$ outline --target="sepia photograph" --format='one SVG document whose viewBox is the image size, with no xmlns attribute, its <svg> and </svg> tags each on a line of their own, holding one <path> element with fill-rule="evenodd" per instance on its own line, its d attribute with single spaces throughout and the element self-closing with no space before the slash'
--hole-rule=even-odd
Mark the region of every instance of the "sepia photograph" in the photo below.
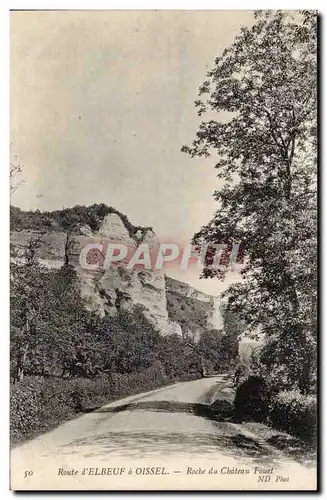
<svg viewBox="0 0 327 500">
<path fill-rule="evenodd" d="M 10 404 L 10 490 L 19 491 L 317 491 L 318 249 L 318 177 L 317 86 L 318 12 L 314 10 L 14 10 L 10 12 Z"/>
</svg>

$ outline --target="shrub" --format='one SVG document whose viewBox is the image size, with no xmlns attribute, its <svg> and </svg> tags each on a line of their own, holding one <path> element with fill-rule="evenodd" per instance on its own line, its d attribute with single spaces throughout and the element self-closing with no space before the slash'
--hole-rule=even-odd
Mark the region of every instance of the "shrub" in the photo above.
<svg viewBox="0 0 327 500">
<path fill-rule="evenodd" d="M 268 414 L 268 406 L 269 396 L 267 384 L 261 376 L 249 375 L 237 388 L 234 403 L 234 414 L 237 420 L 248 420 L 261 421 L 265 420 Z"/>
<path fill-rule="evenodd" d="M 11 230 L 22 230 L 27 229 L 38 230 L 47 229 L 52 226 L 57 229 L 66 231 L 72 229 L 78 225 L 89 225 L 93 231 L 98 231 L 101 224 L 106 215 L 114 213 L 120 217 L 129 233 L 132 238 L 138 229 L 145 230 L 153 230 L 149 227 L 134 226 L 125 215 L 113 207 L 102 204 L 94 204 L 90 206 L 77 205 L 71 208 L 66 208 L 52 212 L 28 211 L 24 211 L 17 207 L 11 206 L 10 209 Z"/>
<path fill-rule="evenodd" d="M 31 436 L 37 432 L 43 432 L 72 417 L 81 410 L 84 402 L 91 390 L 94 399 L 98 393 L 96 384 L 92 381 L 81 379 L 71 381 L 58 378 L 46 378 L 31 376 L 33 377 L 27 377 L 21 382 L 12 385 L 11 390 L 10 404 L 11 424 L 11 438 L 13 442 L 19 441 L 23 438 Z M 90 382 L 93 382 L 93 387 L 90 389 Z"/>
<path fill-rule="evenodd" d="M 79 378 L 73 379 L 65 379 L 54 377 L 50 378 L 34 377 L 36 376 L 27 377 L 21 382 L 12 385 L 10 402 L 11 424 L 11 440 L 13 444 L 20 441 L 51 429 L 81 412 L 94 409 L 116 399 L 158 388 L 171 382 L 165 375 L 161 363 L 157 362 L 146 370 L 129 374 L 115 374 L 94 379 Z"/>
<path fill-rule="evenodd" d="M 40 377 L 34 377 L 32 378 L 27 378 L 22 385 L 22 383 L 12 386 L 10 400 L 10 426 L 11 438 L 14 440 L 18 439 L 21 435 L 27 434 L 31 429 L 39 425 L 40 410 L 41 410 L 39 395 L 42 387 L 43 381 Z"/>
<path fill-rule="evenodd" d="M 115 374 L 113 378 L 114 382 L 115 393 L 119 398 L 142 392 L 149 391 L 170 383 L 171 381 L 164 373 L 162 366 L 160 362 L 156 362 L 145 371 L 129 374 Z"/>
<path fill-rule="evenodd" d="M 269 409 L 269 420 L 273 426 L 301 438 L 306 441 L 313 441 L 316 435 L 317 415 L 316 417 L 317 407 L 316 395 L 305 395 L 296 390 L 291 391 L 283 391 L 274 396 L 270 402 Z"/>
</svg>

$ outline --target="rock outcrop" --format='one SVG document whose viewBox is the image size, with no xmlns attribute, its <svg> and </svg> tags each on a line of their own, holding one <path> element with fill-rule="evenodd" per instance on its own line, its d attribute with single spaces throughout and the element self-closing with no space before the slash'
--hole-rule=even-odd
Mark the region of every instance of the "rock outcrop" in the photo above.
<svg viewBox="0 0 327 500">
<path fill-rule="evenodd" d="M 32 245 L 36 256 L 40 263 L 48 268 L 59 268 L 66 264 L 73 265 L 79 278 L 81 294 L 87 301 L 88 308 L 102 316 L 106 314 L 113 315 L 119 310 L 130 310 L 136 305 L 142 306 L 145 315 L 159 331 L 162 335 L 175 334 L 189 337 L 196 341 L 204 328 L 218 328 L 222 325 L 219 313 L 219 300 L 201 292 L 184 283 L 166 277 L 162 270 L 139 267 L 128 269 L 126 262 L 118 263 L 105 270 L 101 264 L 96 270 L 88 270 L 80 265 L 81 250 L 90 243 L 102 243 L 104 250 L 109 243 L 120 243 L 126 245 L 130 252 L 134 252 L 140 243 L 147 243 L 152 249 L 158 245 L 157 239 L 151 228 L 138 228 L 133 232 L 125 223 L 124 216 L 120 217 L 118 213 L 111 212 L 103 217 L 94 230 L 87 224 L 75 224 L 66 229 L 62 227 L 55 221 L 48 227 L 39 229 L 22 227 L 12 228 L 11 235 L 11 247 L 14 260 L 23 262 L 28 248 Z M 103 262 L 105 256 L 97 251 L 93 254 L 94 262 Z M 173 301 L 178 303 L 177 314 L 172 305 Z M 47 225 L 51 214 L 47 213 Z M 23 212 L 18 214 L 21 218 Z"/>
<path fill-rule="evenodd" d="M 166 289 L 168 312 L 170 319 L 174 324 L 179 325 L 182 335 L 189 337 L 194 341 L 198 341 L 202 332 L 209 329 L 222 329 L 223 325 L 220 308 L 220 299 L 204 293 L 185 283 L 166 276 Z"/>
<path fill-rule="evenodd" d="M 264 340 L 264 333 L 258 328 L 253 331 L 246 331 L 238 337 L 239 345 L 239 358 L 242 363 L 247 364 L 250 362 L 251 358 L 255 351 L 261 348 L 263 344 Z"/>
</svg>

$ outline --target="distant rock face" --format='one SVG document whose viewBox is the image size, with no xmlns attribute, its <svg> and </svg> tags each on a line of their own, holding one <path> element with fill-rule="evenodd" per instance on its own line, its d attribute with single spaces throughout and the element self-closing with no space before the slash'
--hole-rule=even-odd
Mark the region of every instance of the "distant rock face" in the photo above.
<svg viewBox="0 0 327 500">
<path fill-rule="evenodd" d="M 169 333 L 177 335 L 181 337 L 183 337 L 183 332 L 181 326 L 178 322 L 172 321 L 170 321 L 170 328 L 171 332 Z"/>
<path fill-rule="evenodd" d="M 178 327 L 171 325 L 169 321 L 166 302 L 165 279 L 163 271 L 154 269 L 147 270 L 142 267 L 135 267 L 129 271 L 124 264 L 112 266 L 108 269 L 104 269 L 101 265 L 98 270 L 92 271 L 82 268 L 79 262 L 81 251 L 85 246 L 91 243 L 102 243 L 105 249 L 107 244 L 116 243 L 127 245 L 131 252 L 136 249 L 138 242 L 130 236 L 128 231 L 120 217 L 116 213 L 111 213 L 104 218 L 97 232 L 92 232 L 89 226 L 78 227 L 71 235 L 61 231 L 50 231 L 44 232 L 27 230 L 15 231 L 11 232 L 11 242 L 15 260 L 22 260 L 24 253 L 31 241 L 38 241 L 36 252 L 37 257 L 42 264 L 49 268 L 57 268 L 67 263 L 74 266 L 81 284 L 81 295 L 87 300 L 88 308 L 103 316 L 107 314 L 114 314 L 119 310 L 130 310 L 135 305 L 143 306 L 145 315 L 163 335 L 179 331 Z M 153 247 L 158 244 L 156 237 L 152 231 L 148 230 L 139 235 L 139 239 Z"/>
<path fill-rule="evenodd" d="M 183 282 L 177 280 L 170 277 L 166 277 L 166 292 L 168 303 L 168 313 L 173 324 L 179 324 L 182 335 L 187 337 L 194 342 L 198 341 L 203 331 L 210 329 L 222 329 L 223 323 L 220 308 L 221 303 L 220 298 L 209 295 L 202 292 Z"/>
<path fill-rule="evenodd" d="M 115 213 L 109 213 L 103 220 L 98 230 L 93 232 L 90 227 L 86 225 L 75 228 L 73 232 L 51 229 L 44 231 L 29 230 L 11 231 L 11 242 L 13 259 L 22 262 L 24 253 L 32 241 L 37 243 L 35 253 L 39 261 L 48 268 L 59 268 L 65 264 L 73 265 L 79 278 L 81 294 L 87 301 L 88 308 L 102 316 L 115 314 L 119 311 L 129 311 L 136 305 L 142 305 L 145 315 L 159 331 L 163 335 L 175 334 L 182 337 L 187 330 L 187 336 L 194 341 L 198 340 L 203 328 L 220 328 L 221 322 L 219 310 L 219 299 L 203 293 L 184 283 L 165 277 L 163 270 L 153 269 L 146 269 L 142 266 L 128 269 L 125 262 L 116 264 L 105 270 L 103 264 L 107 245 L 111 243 L 118 243 L 126 245 L 132 254 L 140 243 L 147 243 L 150 247 L 150 251 L 159 245 L 156 236 L 150 228 L 138 229 L 134 236 L 131 236 L 122 219 Z M 200 327 L 196 324 L 192 324 L 188 330 L 178 321 L 169 316 L 167 304 L 167 293 L 174 293 L 180 304 L 188 300 L 192 307 L 197 304 L 205 317 L 205 324 L 201 323 Z M 82 249 L 88 244 L 103 244 L 102 255 L 98 250 L 94 253 L 92 263 L 101 262 L 97 270 L 88 270 L 81 266 L 80 257 Z"/>
<path fill-rule="evenodd" d="M 245 332 L 239 336 L 239 357 L 242 363 L 248 364 L 250 360 L 253 353 L 263 345 L 264 340 L 264 336 L 258 327 L 257 331 L 249 332 Z"/>
</svg>

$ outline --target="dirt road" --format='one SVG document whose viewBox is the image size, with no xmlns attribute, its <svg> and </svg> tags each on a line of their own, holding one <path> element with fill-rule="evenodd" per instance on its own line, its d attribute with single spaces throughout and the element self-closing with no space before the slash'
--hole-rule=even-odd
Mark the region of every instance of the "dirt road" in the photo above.
<svg viewBox="0 0 327 500">
<path fill-rule="evenodd" d="M 97 410 L 83 415 L 12 450 L 11 457 L 12 468 L 11 475 L 12 489 L 144 489 L 268 489 L 275 488 L 286 489 L 315 488 L 315 468 L 304 466 L 266 443 L 244 425 L 226 421 L 214 420 L 205 410 L 219 392 L 225 375 L 178 384 L 123 399 L 109 404 Z M 270 480 L 259 479 L 265 476 Z"/>
</svg>

